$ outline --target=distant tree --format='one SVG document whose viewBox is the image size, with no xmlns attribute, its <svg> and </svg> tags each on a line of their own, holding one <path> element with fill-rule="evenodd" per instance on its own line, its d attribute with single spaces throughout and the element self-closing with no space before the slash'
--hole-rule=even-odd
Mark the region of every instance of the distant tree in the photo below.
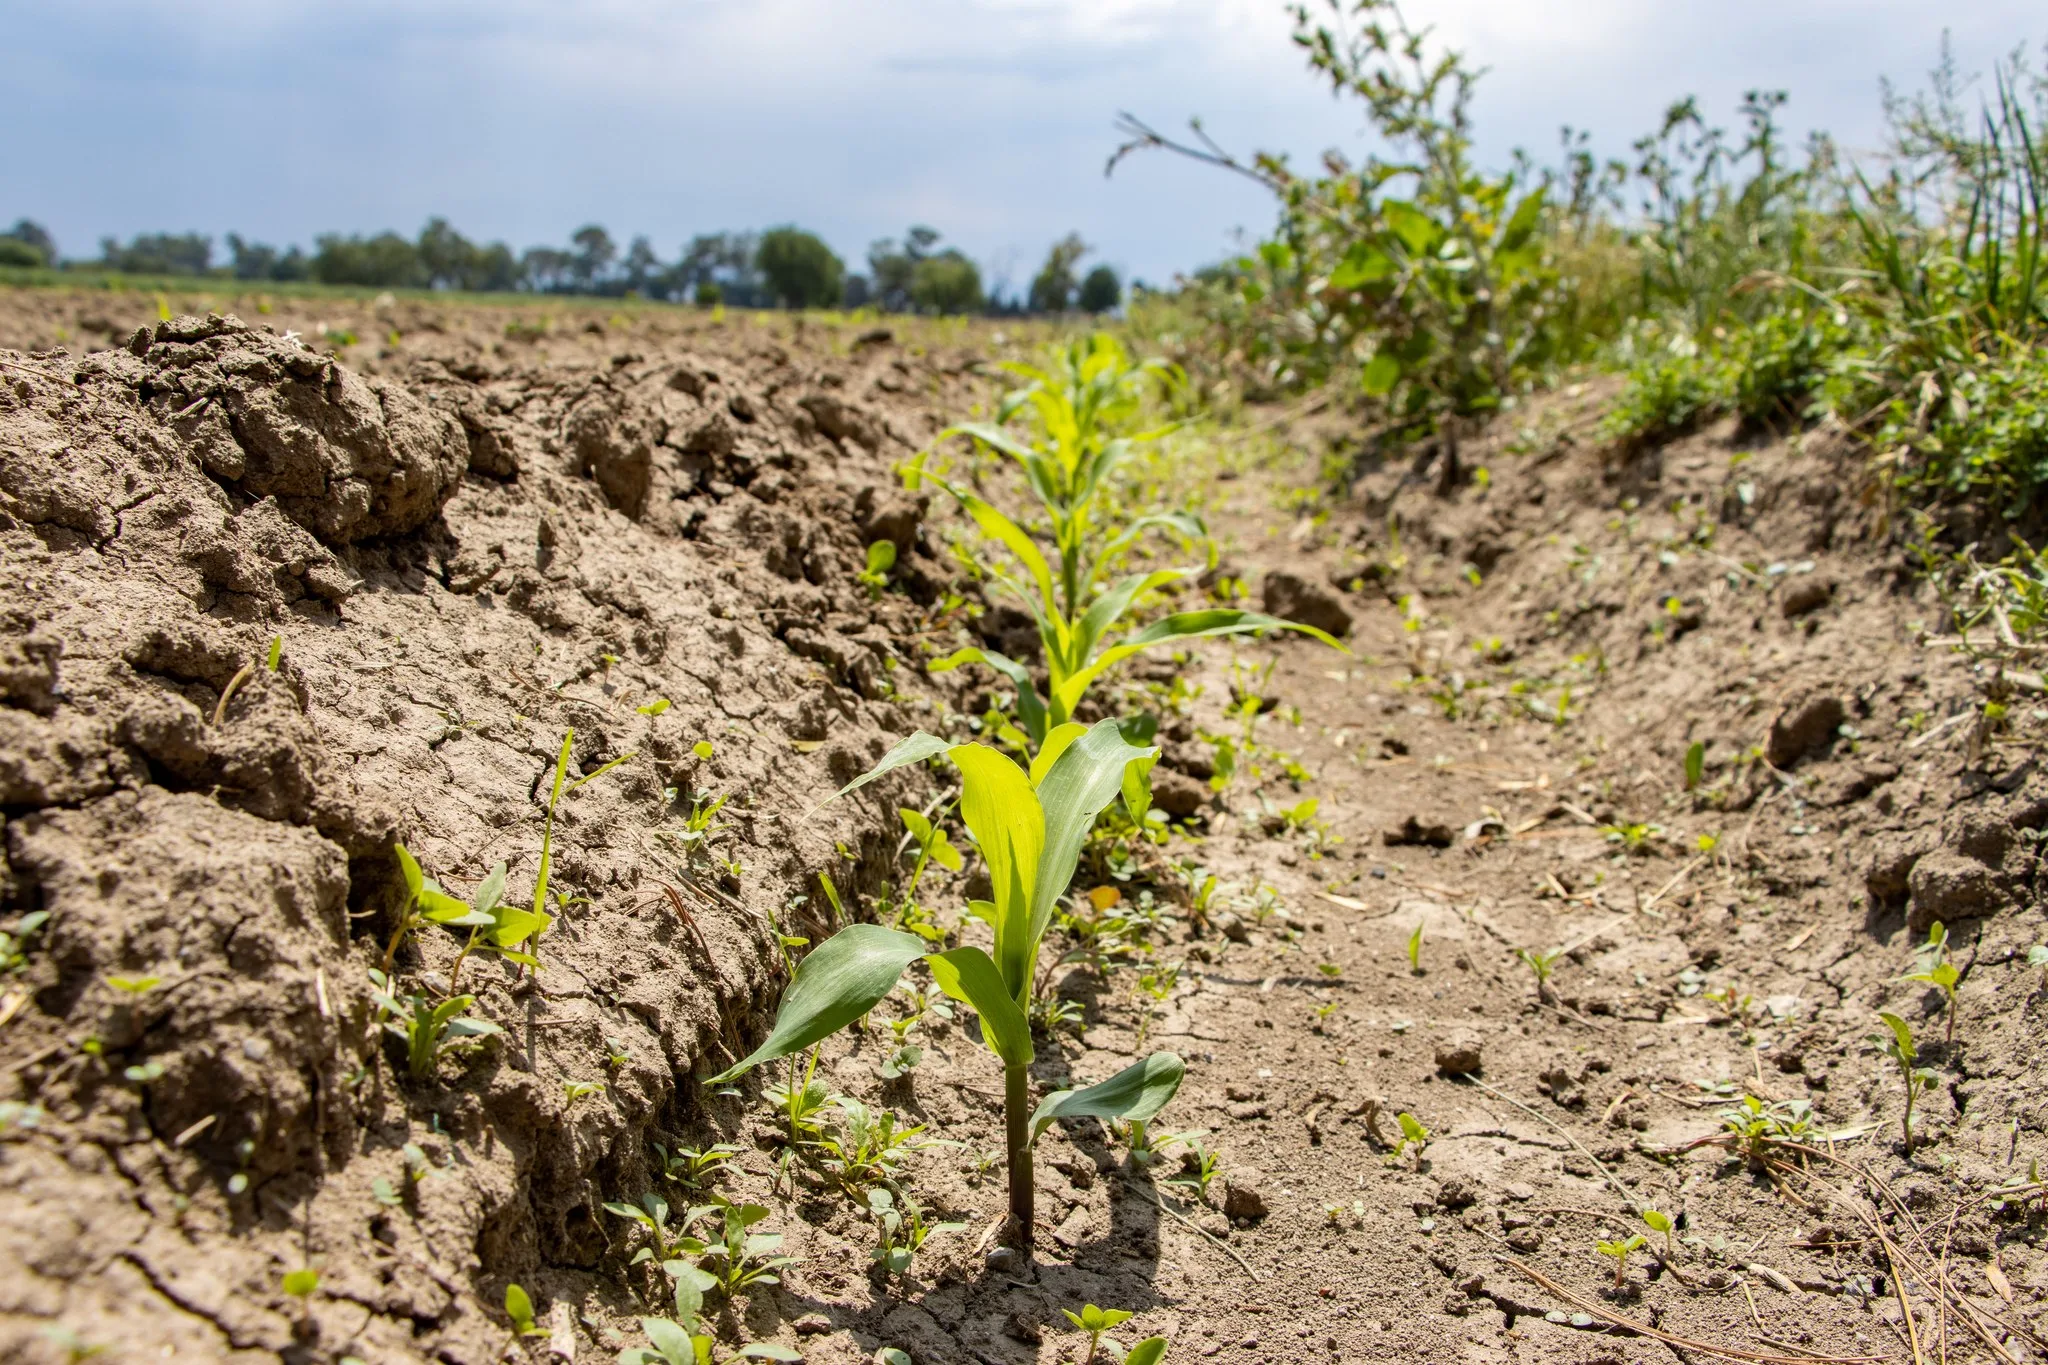
<svg viewBox="0 0 2048 1365">
<path fill-rule="evenodd" d="M 429 288 L 472 289 L 480 271 L 479 250 L 472 242 L 451 227 L 446 219 L 438 216 L 430 219 L 420 233 L 416 247 L 420 265 Z"/>
<path fill-rule="evenodd" d="M 54 238 L 44 227 L 35 221 L 24 218 L 19 220 L 4 234 L 0 234 L 0 244 L 17 243 L 36 253 L 39 260 L 25 263 L 52 266 L 58 264 L 59 256 Z M 0 245 L 0 250 L 6 250 L 5 245 Z"/>
<path fill-rule="evenodd" d="M 525 251 L 520 258 L 520 274 L 525 288 L 534 292 L 556 292 L 564 288 L 572 266 L 572 258 L 569 252 L 553 247 L 533 247 Z"/>
<path fill-rule="evenodd" d="M 690 298 L 706 306 L 720 301 L 740 306 L 750 306 L 773 299 L 763 299 L 764 290 L 754 265 L 757 243 L 753 234 L 722 232 L 695 236 L 683 247 L 680 259 L 670 270 L 672 298 Z M 717 298 L 706 298 L 706 285 L 716 288 Z"/>
<path fill-rule="evenodd" d="M 1051 247 L 1046 261 L 1031 283 L 1028 301 L 1030 310 L 1035 313 L 1064 313 L 1072 306 L 1077 287 L 1075 273 L 1079 261 L 1090 250 L 1077 233 L 1070 233 Z"/>
<path fill-rule="evenodd" d="M 279 260 L 279 251 L 273 246 L 245 241 L 238 233 L 230 232 L 225 239 L 230 253 L 230 267 L 235 278 L 242 280 L 270 280 Z"/>
<path fill-rule="evenodd" d="M 41 252 L 28 243 L 11 235 L 0 235 L 0 267 L 36 269 L 45 266 L 47 262 Z"/>
<path fill-rule="evenodd" d="M 936 229 L 920 225 L 908 229 L 900 248 L 895 239 L 881 239 L 870 245 L 868 258 L 873 284 L 872 293 L 877 306 L 886 311 L 908 311 L 915 306 L 912 288 L 918 265 L 930 255 L 942 236 Z"/>
<path fill-rule="evenodd" d="M 521 276 L 519 262 L 508 245 L 501 241 L 473 249 L 469 261 L 469 271 L 461 285 L 464 290 L 475 292 L 509 292 L 519 287 Z"/>
<path fill-rule="evenodd" d="M 311 272 L 314 278 L 324 283 L 395 288 L 417 288 L 427 284 L 427 274 L 415 243 L 388 230 L 369 238 L 328 234 L 317 237 Z"/>
<path fill-rule="evenodd" d="M 844 264 L 819 236 L 791 225 L 763 232 L 755 256 L 755 264 L 779 305 L 791 308 L 819 308 L 837 306 L 843 294 Z"/>
<path fill-rule="evenodd" d="M 978 312 L 984 301 L 980 272 L 975 263 L 958 250 L 950 248 L 919 261 L 914 270 L 910 289 L 911 301 L 919 313 L 956 314 Z"/>
<path fill-rule="evenodd" d="M 626 290 L 645 298 L 666 292 L 663 277 L 665 273 L 658 257 L 648 238 L 643 235 L 634 237 L 623 260 L 623 277 L 621 282 Z"/>
<path fill-rule="evenodd" d="M 112 237 L 101 239 L 102 261 L 108 267 L 125 273 L 169 275 L 204 275 L 210 267 L 212 252 L 212 238 L 199 234 L 156 234 L 138 234 L 125 247 Z"/>
<path fill-rule="evenodd" d="M 617 246 L 603 227 L 593 224 L 579 229 L 572 235 L 571 241 L 574 248 L 571 271 L 578 289 L 589 293 L 607 273 L 617 257 Z"/>
<path fill-rule="evenodd" d="M 1114 269 L 1106 265 L 1098 265 L 1087 274 L 1080 285 L 1077 300 L 1079 308 L 1087 313 L 1099 315 L 1115 309 L 1122 300 L 1122 288 L 1120 279 Z"/>
<path fill-rule="evenodd" d="M 868 306 L 872 299 L 872 287 L 870 279 L 867 275 L 853 273 L 847 275 L 843 285 L 841 306 L 848 311 Z"/>
</svg>

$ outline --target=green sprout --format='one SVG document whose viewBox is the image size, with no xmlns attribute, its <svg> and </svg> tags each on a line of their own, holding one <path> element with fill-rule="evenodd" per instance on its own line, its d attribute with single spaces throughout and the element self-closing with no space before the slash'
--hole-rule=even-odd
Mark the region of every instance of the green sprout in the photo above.
<svg viewBox="0 0 2048 1365">
<path fill-rule="evenodd" d="M 318 1271 L 311 1268 L 300 1268 L 283 1274 L 281 1286 L 284 1293 L 298 1301 L 301 1313 L 305 1312 L 311 1297 L 318 1287 L 320 1278 Z"/>
<path fill-rule="evenodd" d="M 664 1177 L 691 1190 L 699 1188 L 739 1154 L 741 1149 L 735 1144 L 719 1143 L 701 1148 L 680 1148 L 673 1154 L 657 1142 L 654 1147 L 661 1159 Z"/>
<path fill-rule="evenodd" d="M 1670 1216 L 1651 1208 L 1646 1208 L 1641 1211 L 1642 1220 L 1652 1230 L 1661 1234 L 1664 1240 L 1665 1250 L 1662 1259 L 1668 1261 L 1673 1259 L 1674 1247 L 1673 1243 L 1674 1221 Z"/>
<path fill-rule="evenodd" d="M 1123 1310 L 1104 1310 L 1089 1302 L 1079 1314 L 1063 1308 L 1063 1313 L 1075 1327 L 1087 1333 L 1089 1337 L 1088 1348 L 1081 1358 L 1081 1365 L 1093 1365 L 1101 1339 L 1109 1329 L 1133 1317 L 1133 1313 Z"/>
<path fill-rule="evenodd" d="M 140 976 L 108 975 L 105 980 L 117 990 L 126 994 L 135 995 L 145 994 L 161 984 L 162 978 L 157 976 Z"/>
<path fill-rule="evenodd" d="M 651 1347 L 627 1349 L 618 1356 L 619 1365 L 723 1365 L 714 1354 L 717 1344 L 713 1334 L 701 1330 L 700 1316 L 704 1286 L 692 1275 L 675 1276 L 675 1315 L 673 1320 L 643 1316 L 640 1321 Z M 801 1361 L 800 1354 L 772 1342 L 743 1345 L 735 1355 L 726 1358 L 726 1362 L 741 1360 Z"/>
<path fill-rule="evenodd" d="M 579 1099 L 604 1092 L 606 1088 L 603 1083 L 571 1080 L 565 1080 L 564 1085 L 565 1104 L 572 1105 Z"/>
<path fill-rule="evenodd" d="M 533 1303 L 526 1290 L 517 1282 L 507 1284 L 504 1299 L 505 1311 L 513 1323 L 515 1335 L 522 1338 L 548 1336 L 548 1330 L 537 1325 Z"/>
<path fill-rule="evenodd" d="M 1927 940 L 1919 950 L 1922 961 L 1920 970 L 1898 979 L 1920 982 L 1934 986 L 1941 991 L 1945 999 L 1947 1020 L 1945 1041 L 1952 1045 L 1957 1013 L 1957 987 L 1960 975 L 1949 955 L 1947 929 L 1939 920 L 1930 925 Z"/>
<path fill-rule="evenodd" d="M 1549 1002 L 1552 997 L 1552 990 L 1549 983 L 1559 960 L 1564 956 L 1564 949 L 1554 949 L 1547 953 L 1537 950 L 1517 948 L 1514 953 L 1531 971 L 1536 980 L 1539 999 Z"/>
<path fill-rule="evenodd" d="M 889 571 L 895 566 L 897 559 L 897 548 L 891 540 L 883 539 L 874 542 L 866 548 L 866 567 L 856 575 L 856 580 L 864 586 L 871 600 L 878 600 L 887 586 Z"/>
<path fill-rule="evenodd" d="M 1183 1174 L 1164 1183 L 1190 1187 L 1202 1202 L 1208 1203 L 1211 1185 L 1220 1171 L 1220 1155 L 1191 1135 L 1187 1140 L 1181 1157 Z"/>
<path fill-rule="evenodd" d="M 1421 964 L 1421 953 L 1425 925 L 1419 920 L 1406 944 L 1406 953 L 1410 966 L 1412 975 L 1420 976 L 1424 973 Z"/>
<path fill-rule="evenodd" d="M 384 1029 L 406 1043 L 408 1075 L 417 1080 L 434 1072 L 443 1047 L 503 1032 L 502 1027 L 488 1020 L 468 1017 L 461 1013 L 475 1003 L 472 995 L 455 996 L 433 1005 L 424 996 L 414 995 L 402 999 L 384 992 L 373 993 L 373 1000 L 388 1017 Z"/>
<path fill-rule="evenodd" d="M 903 1279 L 908 1277 L 916 1253 L 930 1236 L 945 1232 L 958 1233 L 966 1228 L 965 1222 L 924 1223 L 925 1210 L 906 1194 L 899 1199 L 886 1188 L 876 1187 L 867 1191 L 866 1200 L 870 1212 L 876 1221 L 880 1240 L 870 1257 L 888 1273 Z"/>
<path fill-rule="evenodd" d="M 1685 790 L 1690 791 L 1698 788 L 1704 776 L 1705 746 L 1703 741 L 1695 741 L 1686 750 L 1684 760 Z"/>
<path fill-rule="evenodd" d="M 50 917 L 48 911 L 36 911 L 21 916 L 10 930 L 0 930 L 0 972 L 11 974 L 25 970 L 30 940 L 43 929 Z"/>
<path fill-rule="evenodd" d="M 1413 1114 L 1403 1111 L 1396 1116 L 1401 1135 L 1393 1145 L 1390 1159 L 1397 1160 L 1405 1153 L 1410 1157 L 1414 1170 L 1421 1171 L 1424 1152 L 1431 1135 L 1429 1130 Z"/>
<path fill-rule="evenodd" d="M 1624 1288 L 1626 1281 L 1627 1258 L 1630 1254 L 1646 1245 L 1646 1238 L 1641 1234 L 1635 1234 L 1624 1240 L 1607 1241 L 1603 1240 L 1596 1242 L 1596 1250 L 1599 1254 L 1611 1257 L 1615 1260 L 1614 1284 L 1616 1289 Z"/>
<path fill-rule="evenodd" d="M 2027 961 L 2030 966 L 2041 968 L 2043 972 L 2043 983 L 2044 989 L 2048 989 L 2048 945 L 2034 945 L 2029 949 Z"/>
<path fill-rule="evenodd" d="M 1897 1064 L 1905 1089 L 1905 1105 L 1902 1117 L 1902 1126 L 1907 1158 L 1911 1157 L 1914 1144 L 1912 1121 L 1914 1101 L 1919 1092 L 1935 1089 L 1939 1084 L 1939 1076 L 1932 1069 L 1917 1067 L 1917 1049 L 1908 1023 L 1896 1014 L 1880 1011 L 1879 1016 L 1889 1031 L 1889 1035 L 1872 1035 L 1872 1039 Z"/>
<path fill-rule="evenodd" d="M 1082 845 L 1097 817 L 1120 793 L 1136 819 L 1150 798 L 1146 769 L 1157 750 L 1129 745 L 1115 720 L 1088 727 L 1070 723 L 1049 731 L 1029 773 L 992 746 L 950 743 L 921 732 L 900 743 L 870 772 L 842 789 L 840 796 L 898 768 L 944 756 L 964 779 L 960 811 L 989 869 L 994 899 L 969 906 L 993 931 L 993 955 L 975 945 L 937 953 L 919 936 L 871 924 L 849 924 L 805 957 L 785 992 L 770 1036 L 759 1048 L 710 1083 L 726 1084 L 760 1064 L 796 1053 L 866 1016 L 894 988 L 904 969 L 921 957 L 944 993 L 978 1012 L 982 1039 L 1004 1065 L 1005 1124 L 1013 1237 L 1028 1251 L 1035 1222 L 1032 1149 L 1042 1131 L 1064 1117 L 1152 1119 L 1172 1097 L 1186 1069 L 1178 1055 L 1156 1052 L 1096 1086 L 1055 1092 L 1031 1108 L 1029 1068 L 1035 1056 L 1029 1020 L 1041 941 L 1072 878 Z"/>
</svg>

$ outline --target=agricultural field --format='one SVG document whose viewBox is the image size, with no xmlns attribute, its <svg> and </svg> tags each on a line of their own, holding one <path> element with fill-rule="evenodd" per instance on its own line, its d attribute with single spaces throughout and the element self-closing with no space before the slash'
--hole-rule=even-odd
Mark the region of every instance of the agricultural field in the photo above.
<svg viewBox="0 0 2048 1365">
<path fill-rule="evenodd" d="M 2036 129 L 2048 87 L 2015 64 L 1970 123 L 1938 96 L 1896 104 L 1893 178 L 1846 173 L 1822 139 L 1794 158 L 1761 95 L 1731 140 L 1679 104 L 1633 168 L 1581 159 L 1542 177 L 1474 170 L 1465 107 L 1475 74 L 1368 0 L 1377 28 L 1299 35 L 1317 78 L 1362 101 L 1396 157 L 1301 174 L 1125 120 L 1123 151 L 1219 163 L 1274 190 L 1280 223 L 1246 256 L 1107 316 L 967 317 L 169 278 L 69 286 L 51 269 L 0 297 L 0 1359 L 1083 1365 L 1177 1362 L 2032 1362 L 2048 1355 L 2044 698 L 2048 309 Z"/>
</svg>

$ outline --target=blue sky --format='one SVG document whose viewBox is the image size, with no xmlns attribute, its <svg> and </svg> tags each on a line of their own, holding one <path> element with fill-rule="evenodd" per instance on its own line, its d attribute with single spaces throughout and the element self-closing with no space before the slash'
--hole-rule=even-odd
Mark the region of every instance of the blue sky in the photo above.
<svg viewBox="0 0 2048 1365">
<path fill-rule="evenodd" d="M 321 230 L 413 232 L 436 212 L 473 237 L 559 243 L 584 222 L 602 222 L 620 242 L 645 232 L 665 259 L 693 232 L 802 222 L 857 262 L 872 239 L 928 222 L 1017 288 L 1055 237 L 1077 229 L 1105 261 L 1155 281 L 1227 253 L 1235 229 L 1262 230 L 1273 216 L 1262 190 L 1218 172 L 1154 155 L 1102 177 L 1116 112 L 1127 107 L 1166 129 L 1197 113 L 1228 147 L 1286 149 L 1305 161 L 1329 146 L 1360 147 L 1360 119 L 1311 82 L 1289 40 L 1285 8 L 1272 0 L 380 0 L 310 6 L 265 0 L 72 0 L 65 4 L 0 0 L 9 41 L 0 51 L 0 75 L 18 119 L 0 154 L 0 219 L 38 218 L 69 255 L 94 255 L 99 237 L 162 229 L 305 243 Z M 1496 165 L 1518 144 L 1548 158 L 1563 122 L 1591 129 L 1601 150 L 1619 153 L 1679 94 L 1694 93 L 1726 123 L 1746 87 L 1787 88 L 1793 127 L 1827 126 L 1853 149 L 1875 148 L 1881 129 L 1878 77 L 1916 84 L 1948 27 L 1967 70 L 2024 41 L 2038 53 L 2048 27 L 2037 0 L 1657 0 L 1412 0 L 1409 12 L 1490 69 L 1477 103 L 1481 153 Z"/>
</svg>

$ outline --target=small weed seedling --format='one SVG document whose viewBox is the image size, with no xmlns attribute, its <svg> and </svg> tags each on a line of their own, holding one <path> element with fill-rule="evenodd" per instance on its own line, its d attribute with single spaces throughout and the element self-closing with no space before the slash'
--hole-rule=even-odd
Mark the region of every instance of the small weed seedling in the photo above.
<svg viewBox="0 0 2048 1365">
<path fill-rule="evenodd" d="M 647 1317 L 639 1319 L 652 1348 L 631 1348 L 619 1354 L 618 1365 L 722 1365 L 715 1354 L 717 1344 L 714 1335 L 701 1330 L 702 1287 L 690 1276 L 675 1279 L 675 1320 Z M 723 1365 L 739 1360 L 801 1361 L 799 1353 L 773 1343 L 756 1343 L 742 1346 L 736 1354 L 725 1358 Z"/>
<path fill-rule="evenodd" d="M 706 1182 L 716 1176 L 723 1166 L 739 1154 L 741 1149 L 735 1144 L 719 1143 L 703 1148 L 679 1148 L 673 1155 L 659 1143 L 653 1145 L 662 1162 L 662 1174 L 668 1179 L 688 1189 L 699 1189 Z"/>
<path fill-rule="evenodd" d="M 517 1282 L 507 1284 L 504 1299 L 505 1311 L 513 1324 L 515 1335 L 522 1338 L 549 1336 L 549 1330 L 537 1325 L 533 1303 L 527 1291 Z"/>
<path fill-rule="evenodd" d="M 1633 1252 L 1646 1246 L 1646 1238 L 1641 1234 L 1634 1234 L 1626 1239 L 1611 1241 L 1602 1240 L 1596 1242 L 1596 1250 L 1599 1254 L 1613 1258 L 1615 1262 L 1614 1287 L 1618 1290 L 1626 1286 L 1627 1257 Z"/>
<path fill-rule="evenodd" d="M 700 1246 L 692 1238 L 681 1239 L 687 1250 L 704 1256 L 717 1285 L 728 1298 L 752 1288 L 779 1285 L 779 1268 L 795 1263 L 797 1258 L 777 1254 L 783 1242 L 782 1233 L 758 1234 L 747 1231 L 769 1215 L 769 1210 L 760 1204 L 720 1204 L 721 1228 L 719 1240 Z"/>
<path fill-rule="evenodd" d="M 0 930 L 0 973 L 14 974 L 23 971 L 27 964 L 26 955 L 32 940 L 49 920 L 49 911 L 36 911 L 21 916 L 10 930 Z"/>
<path fill-rule="evenodd" d="M 589 1096 L 603 1093 L 606 1088 L 603 1083 L 571 1080 L 566 1080 L 564 1084 L 565 1104 L 573 1106 L 576 1101 Z"/>
<path fill-rule="evenodd" d="M 1424 974 L 1421 964 L 1421 953 L 1423 941 L 1424 927 L 1423 922 L 1418 922 L 1406 945 L 1406 953 L 1410 966 L 1412 975 L 1419 976 Z"/>
<path fill-rule="evenodd" d="M 1389 1159 L 1397 1161 L 1404 1155 L 1408 1156 L 1415 1171 L 1421 1171 L 1424 1154 L 1430 1135 L 1429 1131 L 1413 1114 L 1403 1111 L 1395 1116 L 1402 1136 L 1395 1142 Z"/>
<path fill-rule="evenodd" d="M 1914 1144 L 1912 1120 L 1914 1102 L 1919 1092 L 1935 1089 L 1939 1084 L 1939 1076 L 1932 1069 L 1917 1067 L 1917 1050 L 1909 1024 L 1898 1015 L 1881 1011 L 1879 1016 L 1888 1028 L 1889 1035 L 1871 1035 L 1871 1040 L 1879 1044 L 1882 1051 L 1897 1064 L 1905 1089 L 1905 1104 L 1902 1116 L 1902 1128 L 1907 1157 L 1911 1157 Z"/>
<path fill-rule="evenodd" d="M 683 1247 L 681 1240 L 673 1238 L 669 1226 L 671 1209 L 666 1199 L 652 1191 L 643 1194 L 636 1205 L 608 1200 L 603 1206 L 606 1211 L 637 1224 L 646 1232 L 649 1244 L 638 1249 L 629 1264 L 637 1265 L 645 1261 L 667 1262 L 676 1259 Z"/>
<path fill-rule="evenodd" d="M 1609 842 L 1619 846 L 1624 856 L 1645 852 L 1653 842 L 1662 836 L 1663 831 L 1661 826 L 1649 823 L 1617 823 L 1599 827 Z"/>
<path fill-rule="evenodd" d="M 318 1271 L 311 1268 L 301 1268 L 286 1273 L 281 1280 L 281 1289 L 296 1302 L 301 1319 L 309 1313 L 311 1296 L 317 1291 L 320 1279 Z"/>
<path fill-rule="evenodd" d="M 906 1194 L 899 1198 L 885 1187 L 868 1189 L 866 1203 L 878 1226 L 879 1243 L 870 1256 L 888 1274 L 907 1280 L 916 1253 L 930 1236 L 944 1232 L 961 1232 L 967 1225 L 962 1222 L 945 1222 L 927 1225 L 924 1220 L 925 1210 Z"/>
<path fill-rule="evenodd" d="M 1701 741 L 1696 741 L 1687 748 L 1684 759 L 1685 790 L 1690 791 L 1697 789 L 1703 780 L 1705 760 L 1705 744 Z"/>
<path fill-rule="evenodd" d="M 815 1145 L 823 1155 L 825 1168 L 848 1192 L 857 1192 L 882 1181 L 894 1179 L 903 1160 L 912 1152 L 933 1144 L 919 1140 L 923 1125 L 899 1128 L 895 1114 L 884 1106 L 870 1106 L 846 1096 L 834 1096 L 831 1103 L 842 1115 L 830 1135 L 820 1138 Z"/>
<path fill-rule="evenodd" d="M 417 1080 L 432 1074 L 444 1047 L 503 1032 L 500 1026 L 488 1020 L 465 1016 L 463 1012 L 475 1002 L 472 995 L 453 996 L 436 1005 L 417 994 L 400 999 L 392 994 L 377 992 L 372 998 L 387 1017 L 383 1028 L 406 1043 L 408 1075 Z"/>
<path fill-rule="evenodd" d="M 1641 1216 L 1647 1227 L 1663 1236 L 1665 1250 L 1661 1258 L 1667 1262 L 1674 1259 L 1674 1222 L 1671 1217 L 1657 1210 L 1647 1208 L 1641 1211 Z"/>
<path fill-rule="evenodd" d="M 1753 1169 L 1762 1170 L 1775 1145 L 1781 1143 L 1803 1143 L 1809 1138 L 1811 1126 L 1811 1106 L 1804 1100 L 1768 1102 L 1751 1095 L 1744 1095 L 1737 1107 L 1719 1112 L 1727 1145 Z"/>
<path fill-rule="evenodd" d="M 2043 972 L 2043 989 L 2048 991 L 2048 945 L 2035 945 L 2029 949 L 2027 961 L 2030 966 L 2040 968 Z"/>
<path fill-rule="evenodd" d="M 1553 993 L 1549 984 L 1557 963 L 1563 956 L 1564 949 L 1554 949 L 1547 953 L 1537 950 L 1517 948 L 1516 955 L 1531 971 L 1535 978 L 1539 998 L 1549 1004 Z"/>
<path fill-rule="evenodd" d="M 1063 1309 L 1063 1314 L 1078 1329 L 1088 1334 L 1088 1347 L 1081 1358 L 1080 1365 L 1093 1365 L 1102 1349 L 1107 1347 L 1113 1365 L 1156 1365 L 1163 1357 L 1169 1343 L 1163 1335 L 1148 1338 L 1126 1351 L 1113 1339 L 1105 1335 L 1110 1329 L 1130 1319 L 1134 1315 L 1126 1310 L 1102 1309 L 1089 1302 L 1079 1313 Z"/>
<path fill-rule="evenodd" d="M 880 539 L 866 547 L 865 568 L 856 575 L 856 579 L 864 586 L 871 601 L 878 600 L 887 587 L 889 571 L 894 568 L 897 560 L 897 548 L 891 540 Z"/>
<path fill-rule="evenodd" d="M 1197 1135 L 1192 1134 L 1187 1137 L 1181 1159 L 1183 1174 L 1164 1183 L 1190 1188 L 1199 1200 L 1206 1204 L 1209 1200 L 1210 1187 L 1220 1170 L 1220 1156 L 1202 1143 Z"/>
<path fill-rule="evenodd" d="M 816 1116 L 829 1102 L 829 1093 L 824 1084 L 814 1079 L 818 1060 L 818 1051 L 813 1049 L 800 1082 L 796 1075 L 796 1064 L 792 1061 L 789 1082 L 769 1085 L 763 1095 L 783 1116 L 786 1144 L 792 1151 L 814 1142 L 822 1133 L 822 1125 Z"/>
<path fill-rule="evenodd" d="M 1944 995 L 1947 1019 L 1945 1041 L 1952 1044 L 1957 1014 L 1957 986 L 1959 982 L 1959 972 L 1949 957 L 1947 929 L 1939 920 L 1930 925 L 1927 940 L 1918 951 L 1921 961 L 1919 970 L 1899 979 L 1920 982 L 1937 987 Z"/>
</svg>

